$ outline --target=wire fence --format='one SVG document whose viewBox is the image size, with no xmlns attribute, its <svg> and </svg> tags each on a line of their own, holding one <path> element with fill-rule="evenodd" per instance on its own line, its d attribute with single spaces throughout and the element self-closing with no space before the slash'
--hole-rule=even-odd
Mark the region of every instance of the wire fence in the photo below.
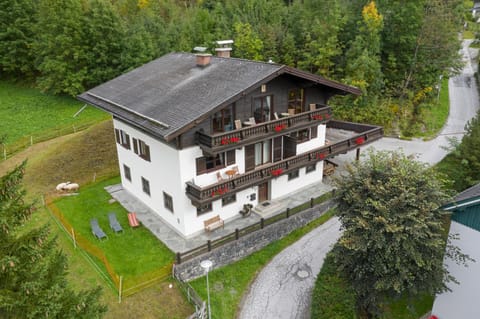
<svg viewBox="0 0 480 319">
<path fill-rule="evenodd" d="M 22 137 L 11 143 L 0 144 L 0 162 L 5 160 L 17 153 L 24 150 L 33 145 L 37 143 L 43 142 L 51 139 L 70 134 L 75 133 L 86 129 L 100 122 L 97 120 L 93 121 L 86 122 L 65 126 L 60 126 L 56 127 L 37 133 L 29 135 Z"/>
<path fill-rule="evenodd" d="M 44 201 L 45 206 L 56 221 L 58 225 L 62 228 L 72 241 L 75 248 L 83 252 L 87 259 L 108 283 L 117 291 L 119 298 L 119 303 L 125 297 L 132 295 L 159 282 L 162 282 L 171 276 L 174 263 L 170 263 L 160 268 L 133 278 L 124 279 L 121 275 L 116 273 L 113 267 L 108 260 L 103 251 L 93 244 L 86 238 L 80 234 L 76 233 L 74 228 L 61 211 L 55 204 L 52 198 L 46 197 Z"/>
</svg>

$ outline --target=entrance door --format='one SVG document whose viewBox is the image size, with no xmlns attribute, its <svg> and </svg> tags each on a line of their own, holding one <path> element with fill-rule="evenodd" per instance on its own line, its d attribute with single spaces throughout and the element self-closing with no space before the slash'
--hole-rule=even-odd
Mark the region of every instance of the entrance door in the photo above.
<svg viewBox="0 0 480 319">
<path fill-rule="evenodd" d="M 264 182 L 266 183 L 259 184 L 258 189 L 258 202 L 260 203 L 268 200 L 269 198 L 269 191 L 268 182 Z"/>
</svg>

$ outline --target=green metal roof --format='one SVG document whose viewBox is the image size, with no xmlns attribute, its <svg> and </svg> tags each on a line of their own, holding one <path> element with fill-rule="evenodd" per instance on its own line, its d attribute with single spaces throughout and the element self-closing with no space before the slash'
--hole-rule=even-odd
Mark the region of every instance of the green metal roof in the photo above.
<svg viewBox="0 0 480 319">
<path fill-rule="evenodd" d="M 454 201 L 443 206 L 442 209 L 452 212 L 451 219 L 461 224 L 476 230 L 480 232 L 480 184 L 478 184 L 462 192 L 455 197 Z"/>
</svg>

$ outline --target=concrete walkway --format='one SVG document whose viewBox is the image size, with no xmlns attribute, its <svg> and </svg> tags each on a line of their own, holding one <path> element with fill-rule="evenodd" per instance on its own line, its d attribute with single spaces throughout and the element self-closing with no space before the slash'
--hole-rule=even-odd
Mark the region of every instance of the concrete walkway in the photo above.
<svg viewBox="0 0 480 319">
<path fill-rule="evenodd" d="M 244 218 L 239 215 L 236 219 L 226 221 L 224 229 L 218 229 L 208 233 L 203 231 L 197 235 L 187 239 L 178 233 L 165 222 L 155 213 L 129 192 L 123 189 L 121 184 L 106 187 L 105 189 L 111 194 L 111 196 L 130 212 L 136 212 L 138 218 L 144 226 L 148 229 L 171 250 L 176 253 L 187 251 L 205 244 L 209 240 L 213 240 L 234 232 L 236 228 L 240 229 L 260 221 L 261 217 L 268 217 L 285 212 L 286 208 L 292 208 L 307 202 L 313 197 L 317 197 L 328 192 L 332 189 L 327 183 L 318 183 L 301 189 L 289 196 L 285 196 L 271 201 L 271 205 L 267 206 L 266 208 L 258 207 L 259 213 L 254 213 L 249 216 Z"/>
<path fill-rule="evenodd" d="M 252 319 L 256 318 L 269 319 L 305 319 L 310 318 L 310 309 L 311 291 L 316 277 L 322 265 L 326 253 L 340 236 L 338 220 L 332 220 L 330 224 L 326 224 L 308 234 L 293 245 L 280 253 L 268 264 L 264 268 L 252 284 L 249 291 L 245 296 L 238 319 Z M 384 138 L 369 145 L 376 150 L 395 150 L 402 148 L 405 154 L 414 154 L 421 161 L 431 164 L 438 163 L 448 152 L 443 148 L 449 146 L 447 136 L 462 137 L 465 125 L 476 113 L 479 108 L 478 92 L 474 80 L 470 80 L 474 71 L 471 62 L 478 53 L 478 49 L 469 49 L 470 40 L 463 43 L 462 53 L 465 61 L 465 67 L 461 75 L 449 79 L 450 107 L 450 112 L 448 120 L 440 135 L 436 138 L 426 142 L 422 140 L 406 141 L 390 138 Z M 347 154 L 335 157 L 335 162 L 340 164 L 337 173 L 341 172 L 343 166 L 354 160 L 355 152 L 351 152 Z"/>
</svg>

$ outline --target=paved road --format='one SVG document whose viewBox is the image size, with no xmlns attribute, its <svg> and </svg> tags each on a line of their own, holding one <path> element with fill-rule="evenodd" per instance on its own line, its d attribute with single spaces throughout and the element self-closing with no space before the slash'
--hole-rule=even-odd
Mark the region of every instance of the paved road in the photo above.
<svg viewBox="0 0 480 319">
<path fill-rule="evenodd" d="M 297 242 L 280 253 L 263 269 L 252 284 L 248 293 L 244 298 L 238 319 L 308 319 L 310 315 L 310 295 L 316 276 L 321 268 L 325 255 L 340 236 L 340 224 L 337 219 L 333 219 L 305 236 Z M 448 152 L 443 148 L 449 145 L 447 137 L 454 136 L 460 139 L 467 121 L 476 115 L 479 105 L 478 92 L 472 77 L 474 70 L 470 62 L 478 52 L 478 50 L 467 49 L 470 41 L 465 41 L 461 52 L 466 63 L 462 74 L 449 80 L 450 104 L 451 108 L 448 120 L 440 135 L 436 139 L 426 142 L 421 140 L 403 141 L 392 138 L 384 138 L 372 144 L 376 150 L 395 150 L 401 147 L 406 154 L 416 154 L 419 160 L 432 164 L 441 160 Z M 355 152 L 335 159 L 341 162 L 352 161 Z"/>
<path fill-rule="evenodd" d="M 309 318 L 310 306 L 310 294 L 317 275 L 322 267 L 324 257 L 340 236 L 340 223 L 337 218 L 332 218 L 324 224 L 307 234 L 303 238 L 287 248 L 279 254 L 266 266 L 253 283 L 244 301 L 239 318 L 252 319 L 262 319 L 273 318 L 277 319 L 304 318 Z"/>
</svg>

